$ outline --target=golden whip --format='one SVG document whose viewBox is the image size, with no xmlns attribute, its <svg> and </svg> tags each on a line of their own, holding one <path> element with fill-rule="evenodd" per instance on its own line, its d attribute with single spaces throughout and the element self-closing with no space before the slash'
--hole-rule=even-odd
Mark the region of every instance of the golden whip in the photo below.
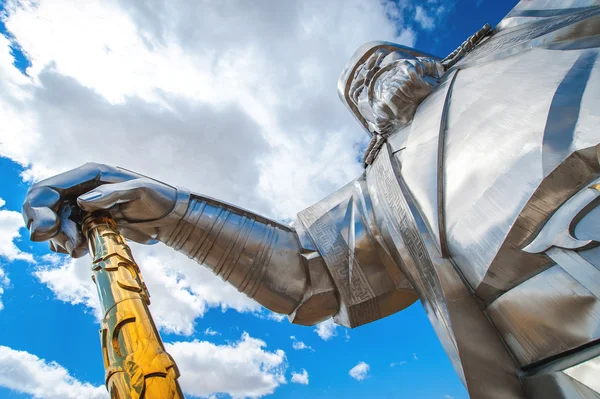
<svg viewBox="0 0 600 399">
<path fill-rule="evenodd" d="M 148 308 L 150 303 L 148 290 L 142 278 L 140 270 L 133 258 L 130 250 L 113 220 L 105 215 L 88 215 L 83 222 L 83 231 L 88 241 L 89 251 L 92 258 L 93 279 L 96 285 L 100 299 L 101 308 L 104 315 L 100 336 L 105 369 L 105 383 L 112 399 L 169 399 L 184 398 L 178 383 L 179 371 L 172 357 L 166 352 Z"/>
</svg>

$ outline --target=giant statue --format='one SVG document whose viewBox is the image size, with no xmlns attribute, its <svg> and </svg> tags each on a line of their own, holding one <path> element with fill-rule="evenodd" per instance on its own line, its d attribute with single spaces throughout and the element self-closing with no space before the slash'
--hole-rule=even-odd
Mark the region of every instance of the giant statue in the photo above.
<svg viewBox="0 0 600 399">
<path fill-rule="evenodd" d="M 420 300 L 443 346 L 471 398 L 600 398 L 600 185 L 600 0 L 523 0 L 494 28 L 484 27 L 444 59 L 388 42 L 371 42 L 359 48 L 342 73 L 337 86 L 342 101 L 371 140 L 364 157 L 365 173 L 321 201 L 300 212 L 291 227 L 232 205 L 117 167 L 90 163 L 31 186 L 22 210 L 33 241 L 49 241 L 52 250 L 78 257 L 88 252 L 80 227 L 82 213 L 107 211 L 124 237 L 140 243 L 161 242 L 197 261 L 268 309 L 288 316 L 292 323 L 311 326 L 329 318 L 350 329 L 389 316 Z"/>
</svg>

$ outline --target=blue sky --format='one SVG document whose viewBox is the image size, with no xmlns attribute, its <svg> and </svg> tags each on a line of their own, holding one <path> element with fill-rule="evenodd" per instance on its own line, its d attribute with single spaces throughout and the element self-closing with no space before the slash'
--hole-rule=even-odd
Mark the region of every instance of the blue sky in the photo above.
<svg viewBox="0 0 600 399">
<path fill-rule="evenodd" d="M 86 259 L 74 263 L 65 258 L 49 258 L 46 244 L 30 243 L 26 230 L 14 225 L 29 182 L 93 159 L 113 164 L 117 155 L 121 165 L 245 206 L 285 221 L 298 211 L 360 173 L 356 158 L 366 139 L 335 98 L 335 76 L 358 43 L 373 39 L 400 40 L 428 52 L 444 56 L 485 23 L 496 24 L 517 2 L 463 0 L 442 2 L 403 2 L 399 5 L 373 3 L 374 12 L 365 12 L 360 1 L 350 6 L 337 5 L 346 25 L 361 26 L 347 38 L 331 30 L 329 47 L 304 46 L 305 42 L 324 43 L 320 25 L 307 27 L 311 11 L 325 19 L 328 12 L 310 9 L 278 10 L 280 18 L 301 18 L 302 33 L 276 36 L 280 29 L 259 12 L 239 17 L 248 24 L 247 35 L 228 36 L 227 30 L 240 29 L 238 20 L 224 20 L 232 25 L 219 34 L 218 59 L 209 59 L 212 42 L 201 42 L 206 32 L 192 22 L 183 38 L 176 36 L 185 23 L 176 18 L 180 10 L 158 5 L 151 15 L 119 8 L 82 10 L 62 2 L 31 7 L 0 2 L 5 13 L 0 30 L 11 43 L 3 42 L 0 71 L 0 117 L 4 122 L 0 134 L 0 220 L 0 304 L 0 398 L 61 398 L 58 387 L 77 386 L 70 392 L 88 392 L 103 384 L 103 370 L 98 339 L 98 324 L 88 290 L 90 283 L 73 270 L 86 267 Z M 243 332 L 265 343 L 252 345 L 257 360 L 246 370 L 257 377 L 258 396 L 277 398 L 468 398 L 419 303 L 393 316 L 350 331 L 338 326 L 326 341 L 313 327 L 304 327 L 273 319 L 269 313 L 230 293 L 218 280 L 196 281 L 193 266 L 178 269 L 181 260 L 160 249 L 140 255 L 151 264 L 159 264 L 161 272 L 149 286 L 155 302 L 163 300 L 162 338 L 167 343 L 212 343 L 209 349 L 228 366 L 224 350 L 234 347 L 244 351 L 240 342 Z M 196 151 L 189 153 L 190 143 L 173 131 L 206 129 Z M 362 361 L 369 365 L 365 379 L 355 380 L 348 372 Z M 345 47 L 325 61 L 299 62 L 338 47 Z M 168 303 L 170 286 L 161 291 L 161 284 L 168 279 L 176 288 L 177 300 Z M 187 392 L 201 392 L 201 366 Z M 219 98 L 223 88 L 210 86 L 221 77 L 232 95 Z M 308 372 L 308 384 L 293 383 L 292 373 Z M 300 68 L 302 80 L 298 84 L 282 83 Z M 117 139 L 98 139 L 95 135 L 115 130 Z M 141 78 L 137 64 L 147 61 L 149 73 Z M 169 130 L 168 140 L 153 130 L 153 125 Z M 267 49 L 255 63 L 253 49 Z M 284 136 L 291 130 L 299 130 L 303 138 Z M 108 151 L 106 143 L 118 144 L 120 150 Z M 311 349 L 294 349 L 294 343 L 302 342 Z M 11 233 L 21 232 L 14 240 L 15 248 L 10 245 Z M 249 121 L 240 127 L 226 120 Z M 229 46 L 237 52 L 235 57 L 227 58 Z M 297 47 L 297 53 L 287 53 L 290 43 Z M 247 100 L 250 92 L 261 104 Z M 320 99 L 321 82 L 328 85 Z M 249 39 L 242 51 L 235 46 Z M 98 23 L 99 29 L 81 28 Z M 123 58 L 105 61 L 115 54 Z M 227 380 L 219 386 L 227 390 Z"/>
</svg>

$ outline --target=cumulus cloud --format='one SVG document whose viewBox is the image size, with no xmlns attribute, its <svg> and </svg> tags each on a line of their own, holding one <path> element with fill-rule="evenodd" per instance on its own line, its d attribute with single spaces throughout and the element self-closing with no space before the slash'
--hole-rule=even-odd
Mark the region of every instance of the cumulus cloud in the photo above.
<svg viewBox="0 0 600 399">
<path fill-rule="evenodd" d="M 7 203 L 0 197 L 0 260 L 14 261 L 19 260 L 30 262 L 35 262 L 31 254 L 21 251 L 15 244 L 15 240 L 19 239 L 21 229 L 25 227 L 20 213 L 10 210 L 2 209 Z M 5 307 L 1 300 L 5 289 L 10 285 L 10 279 L 0 263 L 0 311 Z"/>
<path fill-rule="evenodd" d="M 292 341 L 292 346 L 294 350 L 307 350 L 314 351 L 314 349 L 310 346 L 306 345 L 303 341 L 299 341 L 295 336 L 290 336 L 290 338 Z"/>
<path fill-rule="evenodd" d="M 34 260 L 31 254 L 21 251 L 15 244 L 15 240 L 20 239 L 20 230 L 25 227 L 22 216 L 19 212 L 3 209 L 5 202 L 1 197 L 0 199 L 0 258 L 3 258 L 9 261 L 21 260 L 29 262 L 33 262 Z"/>
<path fill-rule="evenodd" d="M 10 280 L 2 268 L 0 268 L 0 310 L 4 309 L 4 305 L 2 302 L 2 296 L 4 293 L 4 289 L 9 286 L 10 282 Z"/>
<path fill-rule="evenodd" d="M 220 333 L 214 330 L 213 330 L 209 327 L 205 329 L 204 334 L 205 335 L 211 336 L 220 335 Z"/>
<path fill-rule="evenodd" d="M 300 373 L 292 372 L 291 378 L 291 382 L 294 383 L 306 385 L 310 384 L 309 383 L 309 377 L 308 372 L 304 369 L 302 369 Z"/>
<path fill-rule="evenodd" d="M 367 138 L 339 101 L 335 90 L 337 78 L 353 51 L 365 42 L 376 39 L 398 41 L 411 46 L 416 38 L 402 27 L 404 8 L 391 2 L 373 3 L 361 0 L 331 2 L 325 10 L 319 1 L 219 4 L 178 1 L 171 2 L 153 1 L 151 6 L 136 3 L 91 1 L 81 8 L 76 1 L 7 3 L 6 26 L 31 61 L 27 79 L 15 73 L 5 39 L 0 48 L 4 53 L 3 74 L 8 90 L 3 91 L 0 102 L 9 124 L 0 135 L 0 153 L 28 167 L 26 176 L 36 179 L 77 166 L 89 160 L 120 165 L 285 220 L 361 173 L 356 154 Z M 111 31 L 106 33 L 105 21 L 111 21 Z M 99 145 L 99 138 L 111 148 Z"/>
<path fill-rule="evenodd" d="M 259 339 L 253 338 L 244 332 L 239 341 L 229 345 L 216 345 L 207 341 L 177 342 L 165 344 L 167 350 L 173 357 L 181 370 L 185 370 L 179 380 L 185 393 L 192 396 L 205 397 L 215 394 L 228 394 L 234 399 L 247 397 L 256 398 L 273 393 L 278 386 L 286 383 L 285 374 L 287 364 L 284 351 L 278 349 L 272 352 L 265 349 L 266 343 Z"/>
<path fill-rule="evenodd" d="M 266 317 L 268 320 L 272 320 L 278 322 L 282 322 L 285 318 L 286 320 L 286 315 L 272 312 L 268 312 L 266 316 Z"/>
<path fill-rule="evenodd" d="M 108 395 L 104 386 L 97 387 L 78 380 L 71 376 L 67 370 L 55 362 L 49 362 L 25 351 L 18 351 L 5 346 L 0 346 L 0 386 L 21 393 L 29 395 L 36 399 L 108 399 Z"/>
<path fill-rule="evenodd" d="M 361 381 L 367 378 L 370 367 L 369 364 L 365 363 L 366 362 L 361 361 L 349 371 L 349 375 L 353 378 L 359 381 Z"/>
<path fill-rule="evenodd" d="M 269 351 L 265 349 L 265 342 L 243 333 L 239 340 L 229 345 L 217 345 L 204 341 L 166 343 L 166 348 L 173 357 L 181 370 L 185 370 L 179 380 L 186 395 L 201 397 L 212 396 L 216 398 L 221 394 L 227 394 L 234 398 L 257 398 L 273 393 L 278 386 L 286 383 L 285 374 L 287 367 L 285 353 L 281 350 Z M 25 351 L 18 351 L 5 346 L 0 346 L 0 386 L 21 393 L 27 394 L 37 399 L 108 399 L 108 395 L 104 386 L 96 386 L 76 380 L 65 368 L 54 362 L 49 362 Z M 292 373 L 292 381 L 303 384 L 308 384 L 308 375 L 304 369 L 297 377 Z"/>
<path fill-rule="evenodd" d="M 415 10 L 415 20 L 420 24 L 422 28 L 428 30 L 432 30 L 434 27 L 434 18 L 429 15 L 425 8 L 421 6 L 417 6 Z"/>
<path fill-rule="evenodd" d="M 129 243 L 135 258 L 140 267 L 152 299 L 151 310 L 155 321 L 162 331 L 190 336 L 194 331 L 195 319 L 204 315 L 209 308 L 218 308 L 224 311 L 231 308 L 241 312 L 261 312 L 261 307 L 197 263 L 165 246 L 146 246 L 134 243 Z M 95 286 L 91 279 L 91 271 L 88 257 L 73 259 L 57 255 L 43 257 L 44 262 L 35 273 L 38 279 L 52 290 L 58 299 L 73 304 L 82 304 L 99 316 L 99 303 Z"/>
<path fill-rule="evenodd" d="M 200 2 L 151 0 L 150 3 L 90 0 L 82 7 L 78 0 L 6 1 L 3 19 L 13 43 L 21 48 L 31 63 L 26 76 L 14 67 L 8 38 L 0 37 L 0 154 L 24 166 L 23 180 L 34 181 L 91 161 L 116 165 L 286 221 L 293 219 L 296 213 L 361 174 L 360 154 L 368 139 L 339 100 L 336 91 L 337 78 L 355 49 L 369 40 L 388 40 L 411 46 L 416 40 L 415 32 L 406 21 L 407 5 L 393 1 L 331 0 L 326 8 L 317 0 L 301 2 Z M 194 320 L 211 307 L 258 313 L 259 307 L 194 262 L 162 246 L 133 248 L 153 298 L 152 310 L 161 330 L 189 335 L 194 329 Z M 89 277 L 87 259 L 45 264 L 35 275 L 52 289 L 59 299 L 97 309 L 96 293 Z M 335 328 L 326 324 L 318 327 L 320 337 L 335 336 Z M 28 257 L 10 247 L 13 256 Z"/>
<path fill-rule="evenodd" d="M 398 362 L 394 362 L 390 363 L 390 367 L 402 366 L 403 365 L 407 364 L 407 362 L 405 361 L 400 361 Z"/>
<path fill-rule="evenodd" d="M 330 340 L 332 338 L 337 335 L 337 331 L 338 325 L 335 324 L 332 318 L 330 318 L 318 324 L 317 325 L 314 331 L 319 335 L 319 337 L 326 341 Z"/>
</svg>

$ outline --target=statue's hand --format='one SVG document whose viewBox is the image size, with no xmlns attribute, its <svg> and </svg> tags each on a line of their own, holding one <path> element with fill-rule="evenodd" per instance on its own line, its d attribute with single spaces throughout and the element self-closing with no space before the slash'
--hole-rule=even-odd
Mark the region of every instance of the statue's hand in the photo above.
<svg viewBox="0 0 600 399">
<path fill-rule="evenodd" d="M 126 238 L 143 243 L 155 243 L 159 229 L 164 228 L 163 224 L 177 222 L 165 217 L 174 209 L 177 199 L 177 189 L 165 184 L 123 169 L 100 164 L 89 163 L 80 167 L 37 183 L 29 189 L 22 209 L 24 220 L 30 232 L 31 241 L 49 241 L 51 250 L 79 257 L 87 254 L 87 246 L 78 225 L 81 221 L 82 213 L 102 210 L 108 210 Z"/>
</svg>

